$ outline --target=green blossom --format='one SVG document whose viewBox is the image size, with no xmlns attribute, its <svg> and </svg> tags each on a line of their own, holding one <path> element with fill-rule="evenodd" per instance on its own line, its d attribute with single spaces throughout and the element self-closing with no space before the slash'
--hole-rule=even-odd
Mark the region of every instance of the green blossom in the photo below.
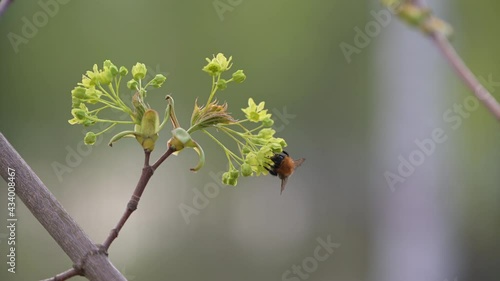
<svg viewBox="0 0 500 281">
<path fill-rule="evenodd" d="M 205 66 L 204 66 L 202 70 L 208 73 L 212 76 L 216 76 L 221 74 L 221 73 L 230 69 L 232 65 L 231 61 L 232 57 L 231 56 L 228 60 L 222 53 L 218 53 L 216 57 L 215 55 L 212 59 L 206 58 L 206 61 L 209 63 Z"/>
<path fill-rule="evenodd" d="M 122 66 L 119 68 L 119 72 L 120 76 L 126 76 L 128 73 L 128 71 L 126 67 Z"/>
<path fill-rule="evenodd" d="M 71 114 L 72 114 L 74 118 L 67 121 L 71 124 L 80 124 L 85 126 L 89 126 L 94 124 L 96 122 L 88 118 L 90 117 L 91 118 L 90 112 L 84 103 L 80 103 L 79 107 L 78 108 L 74 108 L 71 110 Z"/>
<path fill-rule="evenodd" d="M 262 121 L 271 117 L 271 114 L 267 114 L 267 110 L 264 109 L 265 103 L 266 102 L 261 102 L 257 105 L 252 98 L 249 98 L 248 103 L 248 107 L 241 110 L 245 113 L 245 114 L 248 120 L 252 122 L 258 122 Z"/>
<path fill-rule="evenodd" d="M 237 180 L 239 176 L 239 171 L 233 168 L 232 168 L 227 172 L 225 172 L 222 176 L 222 182 L 227 185 L 237 186 Z"/>
<path fill-rule="evenodd" d="M 145 77 L 147 73 L 147 69 L 144 63 L 135 63 L 137 64 L 132 67 L 132 72 L 133 78 L 137 81 L 145 78 Z"/>
<path fill-rule="evenodd" d="M 131 89 L 132 90 L 137 90 L 139 85 L 139 83 L 135 80 L 133 79 L 127 82 L 127 88 Z"/>
<path fill-rule="evenodd" d="M 86 145 L 93 145 L 96 141 L 96 134 L 92 132 L 89 132 L 85 135 L 84 142 Z"/>
<path fill-rule="evenodd" d="M 266 146 L 262 146 L 257 152 L 251 152 L 247 154 L 245 160 L 245 164 L 249 165 L 251 167 L 252 171 L 256 173 L 257 176 L 261 175 L 267 175 L 268 173 L 267 169 L 265 168 L 269 168 L 272 163 L 271 159 L 270 159 L 274 154 L 270 148 Z"/>
<path fill-rule="evenodd" d="M 274 123 L 274 120 L 269 117 L 262 120 L 262 122 L 263 126 L 266 127 L 272 127 Z"/>
<path fill-rule="evenodd" d="M 246 80 L 246 76 L 243 72 L 243 70 L 238 70 L 232 74 L 232 80 L 236 82 L 237 83 L 241 83 L 245 81 Z"/>
<path fill-rule="evenodd" d="M 157 88 L 161 87 L 166 80 L 166 78 L 165 76 L 161 74 L 158 74 L 147 84 L 152 86 L 156 88 Z"/>
<path fill-rule="evenodd" d="M 166 97 L 167 103 L 163 120 L 160 124 L 160 115 L 145 100 L 148 87 L 160 88 L 167 79 L 164 75 L 159 74 L 149 81 L 141 81 L 146 77 L 147 69 L 143 63 L 136 63 L 131 69 L 132 78 L 125 79 L 127 88 L 135 91 L 130 102 L 123 102 L 119 90 L 122 79 L 130 73 L 123 65 L 119 69 L 109 60 L 104 61 L 100 70 L 96 64 L 90 71 L 86 71 L 78 85 L 71 92 L 72 106 L 70 124 L 80 124 L 87 127 L 101 121 L 110 125 L 100 132 L 89 132 L 85 135 L 84 142 L 88 145 L 95 144 L 97 137 L 117 124 L 126 124 L 133 126 L 133 130 L 126 130 L 118 133 L 109 141 L 110 146 L 122 138 L 129 137 L 135 138 L 144 150 L 151 151 L 155 148 L 155 144 L 159 137 L 159 133 L 169 119 L 172 123 L 171 137 L 167 143 L 167 147 L 176 155 L 185 148 L 193 148 L 199 155 L 198 165 L 190 170 L 197 171 L 205 164 L 205 157 L 202 147 L 193 139 L 192 134 L 197 131 L 202 131 L 215 141 L 223 150 L 228 160 L 229 170 L 222 175 L 222 183 L 229 185 L 236 185 L 240 176 L 266 175 L 273 163 L 271 159 L 276 153 L 280 153 L 287 144 L 284 139 L 275 137 L 276 131 L 271 128 L 274 123 L 263 101 L 257 104 L 252 98 L 248 98 L 248 107 L 241 109 L 246 118 L 240 120 L 236 119 L 228 110 L 227 102 L 219 102 L 215 95 L 217 91 L 227 89 L 231 82 L 241 83 L 247 80 L 243 70 L 237 70 L 228 77 L 221 76 L 232 67 L 232 57 L 227 58 L 224 54 L 219 53 L 211 59 L 206 59 L 207 63 L 202 70 L 212 75 L 212 85 L 207 101 L 200 106 L 196 100 L 191 119 L 190 126 L 187 130 L 181 127 L 174 110 L 174 102 L 171 96 Z M 129 121 L 103 119 L 98 116 L 102 111 L 109 109 L 121 111 L 131 116 Z M 210 128 L 215 128 L 216 132 L 224 135 L 235 142 L 234 151 L 225 146 L 220 140 L 209 132 Z"/>
<path fill-rule="evenodd" d="M 72 96 L 78 99 L 85 99 L 86 97 L 86 88 L 79 86 L 80 87 L 75 87 L 71 92 Z"/>
<path fill-rule="evenodd" d="M 158 131 L 166 123 L 164 118 L 161 127 L 159 124 L 159 117 L 157 112 L 150 108 L 148 104 L 144 101 L 146 91 L 145 88 L 149 85 L 157 88 L 162 86 L 166 79 L 162 74 L 156 75 L 144 88 L 139 80 L 146 76 L 147 71 L 146 66 L 142 63 L 138 63 L 132 67 L 132 73 L 135 79 L 131 79 L 126 85 L 131 89 L 136 90 L 138 94 L 134 95 L 132 99 L 132 108 L 127 105 L 121 98 L 119 89 L 122 78 L 128 74 L 128 70 L 123 66 L 119 68 L 109 60 L 105 60 L 102 65 L 102 69 L 98 68 L 97 64 L 93 65 L 92 70 L 86 71 L 81 80 L 71 92 L 72 106 L 71 114 L 73 118 L 67 121 L 72 125 L 79 124 L 85 126 L 91 126 L 98 122 L 108 124 L 101 132 L 94 133 L 94 132 L 87 133 L 84 139 L 86 144 L 91 145 L 95 143 L 96 137 L 118 124 L 126 124 L 134 126 L 134 130 L 130 130 L 122 131 L 112 138 L 111 144 L 125 136 L 135 137 L 145 150 L 153 150 L 155 142 L 158 136 Z M 100 113 L 107 109 L 111 109 L 121 111 L 129 115 L 131 120 L 122 120 L 104 119 L 99 117 Z M 86 106 L 92 106 L 91 110 Z"/>
<path fill-rule="evenodd" d="M 252 175 L 253 173 L 252 167 L 247 163 L 245 163 L 241 165 L 241 172 L 242 176 L 243 176 L 247 177 Z"/>
<path fill-rule="evenodd" d="M 270 128 L 265 128 L 261 130 L 260 130 L 258 134 L 258 137 L 267 140 L 272 138 L 276 131 Z"/>
<path fill-rule="evenodd" d="M 112 72 L 108 69 L 103 71 L 100 71 L 99 75 L 99 79 L 98 80 L 100 84 L 104 85 L 108 85 L 112 82 L 113 76 Z"/>
<path fill-rule="evenodd" d="M 221 91 L 226 89 L 227 87 L 227 81 L 223 79 L 220 79 L 217 83 L 217 89 L 221 90 Z"/>
</svg>

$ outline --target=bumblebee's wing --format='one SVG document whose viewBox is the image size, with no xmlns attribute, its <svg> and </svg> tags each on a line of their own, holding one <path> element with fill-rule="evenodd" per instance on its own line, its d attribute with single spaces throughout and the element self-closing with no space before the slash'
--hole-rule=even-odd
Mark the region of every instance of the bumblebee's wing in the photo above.
<svg viewBox="0 0 500 281">
<path fill-rule="evenodd" d="M 281 189 L 280 196 L 285 188 L 288 178 L 289 177 L 285 177 L 281 179 Z"/>
<path fill-rule="evenodd" d="M 305 160 L 305 158 L 299 158 L 301 159 L 294 160 L 294 162 L 295 168 L 299 167 Z"/>
</svg>

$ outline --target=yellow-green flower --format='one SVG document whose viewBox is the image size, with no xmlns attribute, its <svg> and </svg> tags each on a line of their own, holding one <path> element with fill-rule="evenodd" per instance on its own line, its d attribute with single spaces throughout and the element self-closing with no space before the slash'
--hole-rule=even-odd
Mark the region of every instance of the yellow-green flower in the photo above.
<svg viewBox="0 0 500 281">
<path fill-rule="evenodd" d="M 232 56 L 230 56 L 228 60 L 222 53 L 218 53 L 216 57 L 213 59 L 216 60 L 218 62 L 221 68 L 222 73 L 223 72 L 230 69 L 232 65 L 231 60 L 232 60 Z"/>
<path fill-rule="evenodd" d="M 87 126 L 91 125 L 95 123 L 95 121 L 89 119 L 90 113 L 87 107 L 82 103 L 80 103 L 79 108 L 74 108 L 71 110 L 71 114 L 72 114 L 74 118 L 67 121 L 72 125 L 77 124 L 81 124 L 85 126 Z"/>
<path fill-rule="evenodd" d="M 249 121 L 254 122 L 259 122 L 271 117 L 271 114 L 266 113 L 268 111 L 264 109 L 265 103 L 266 102 L 261 102 L 257 105 L 252 98 L 249 98 L 248 103 L 248 107 L 241 110 L 245 113 L 245 114 Z"/>
<path fill-rule="evenodd" d="M 208 63 L 202 70 L 208 73 L 212 76 L 215 76 L 221 74 L 221 73 L 230 69 L 232 65 L 231 61 L 232 57 L 231 56 L 228 60 L 222 53 L 218 53 L 217 56 L 214 56 L 213 59 L 206 58 L 206 59 Z"/>
</svg>

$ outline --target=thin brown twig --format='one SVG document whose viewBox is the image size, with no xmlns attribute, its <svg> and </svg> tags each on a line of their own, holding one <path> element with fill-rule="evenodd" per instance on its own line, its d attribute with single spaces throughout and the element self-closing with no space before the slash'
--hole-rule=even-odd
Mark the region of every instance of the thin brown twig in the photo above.
<svg viewBox="0 0 500 281">
<path fill-rule="evenodd" d="M 175 152 L 175 148 L 174 150 L 172 147 L 168 147 L 170 148 L 151 166 L 154 169 L 152 170 L 156 170 L 171 154 Z"/>
<path fill-rule="evenodd" d="M 151 166 L 150 163 L 150 159 L 151 151 L 145 150 L 145 154 L 144 165 L 142 171 L 141 176 L 122 216 L 114 229 L 111 230 L 109 235 L 102 245 L 102 249 L 107 252 L 109 248 L 113 241 L 117 238 L 119 233 L 130 216 L 137 208 L 140 199 L 147 185 L 154 172 L 175 150 L 171 147 Z M 59 274 L 52 278 L 46 279 L 41 281 L 63 281 L 80 274 L 73 268 Z"/>
<path fill-rule="evenodd" d="M 438 32 L 433 32 L 430 37 L 451 65 L 457 74 L 461 79 L 473 93 L 495 117 L 500 121 L 500 105 L 494 97 L 478 80 L 472 72 L 467 66 L 446 37 Z M 424 0 L 412 0 L 412 3 L 425 9 L 427 6 Z"/>
<path fill-rule="evenodd" d="M 150 157 L 150 151 L 145 151 L 145 160 L 144 165 L 141 176 L 132 195 L 122 216 L 114 229 L 112 229 L 109 235 L 103 244 L 103 248 L 107 251 L 113 241 L 117 238 L 119 233 L 126 222 L 130 216 L 137 208 L 140 199 L 148 183 L 154 172 L 162 162 L 166 160 L 174 151 L 172 148 L 169 148 L 152 167 L 149 163 Z"/>
<path fill-rule="evenodd" d="M 440 34 L 435 33 L 432 36 L 433 41 L 435 42 L 437 46 L 450 63 L 456 72 L 459 76 L 464 82 L 473 92 L 476 97 L 484 104 L 493 115 L 500 121 L 500 105 L 496 99 L 489 92 L 478 80 L 472 72 L 466 65 L 450 43 L 447 38 Z"/>
<path fill-rule="evenodd" d="M 40 281 L 63 281 L 76 276 L 81 275 L 76 269 L 72 268 L 60 273 L 53 277 L 46 279 Z"/>
</svg>

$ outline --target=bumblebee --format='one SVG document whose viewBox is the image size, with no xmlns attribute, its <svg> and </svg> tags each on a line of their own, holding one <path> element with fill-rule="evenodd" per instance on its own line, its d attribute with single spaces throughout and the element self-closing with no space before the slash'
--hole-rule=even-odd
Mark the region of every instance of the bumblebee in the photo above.
<svg viewBox="0 0 500 281">
<path fill-rule="evenodd" d="M 278 176 L 281 180 L 281 190 L 280 195 L 285 188 L 288 178 L 293 174 L 294 170 L 302 164 L 306 159 L 302 158 L 296 160 L 292 159 L 286 151 L 281 152 L 283 153 L 276 154 L 270 158 L 273 162 L 273 164 L 270 168 L 266 168 L 270 173 L 270 174 L 274 176 Z"/>
</svg>

